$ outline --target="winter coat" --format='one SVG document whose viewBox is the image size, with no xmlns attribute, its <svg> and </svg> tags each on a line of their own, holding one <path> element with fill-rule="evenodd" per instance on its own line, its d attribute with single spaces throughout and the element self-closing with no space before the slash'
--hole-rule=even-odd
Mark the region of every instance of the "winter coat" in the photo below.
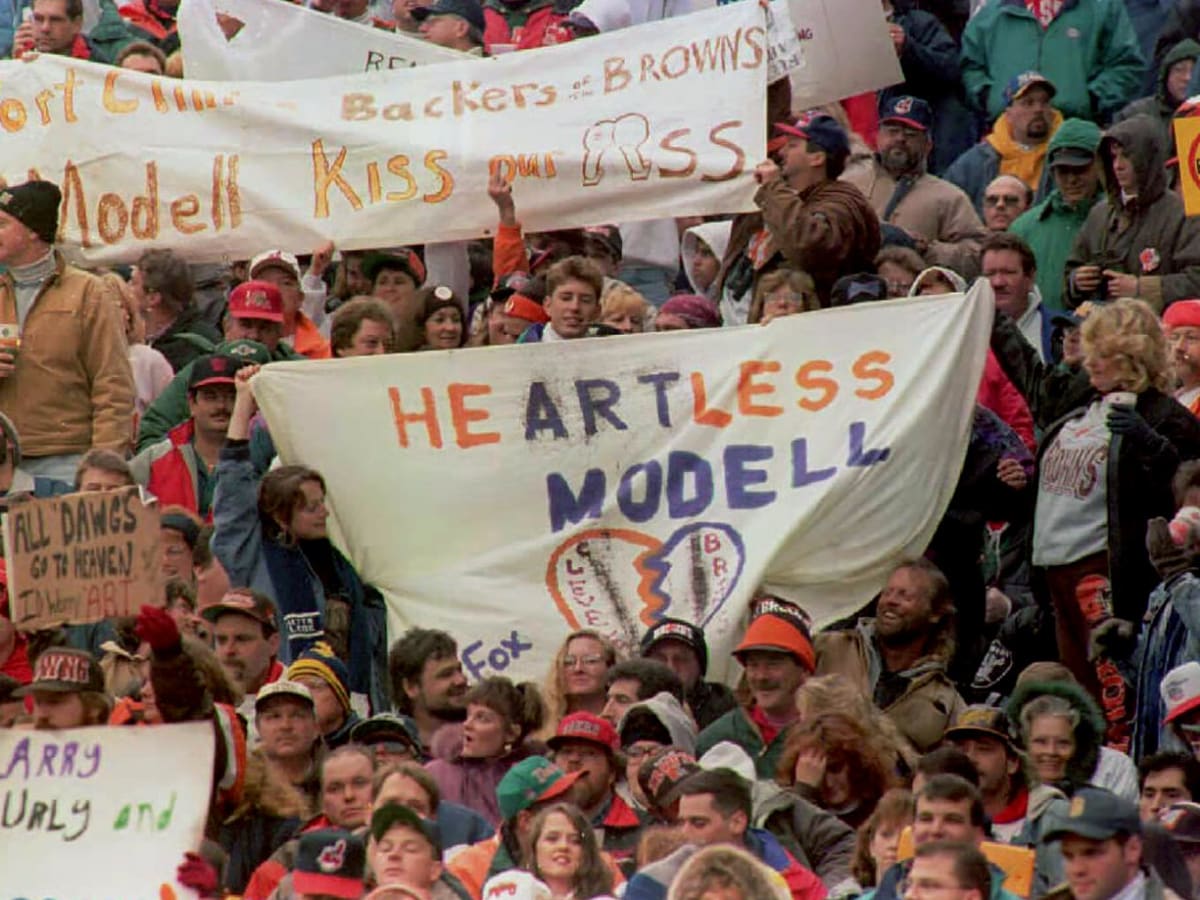
<svg viewBox="0 0 1200 900">
<path fill-rule="evenodd" d="M 1120 435 L 1112 434 L 1109 444 L 1106 489 L 1108 544 L 1108 562 L 1114 617 L 1136 623 L 1141 621 L 1151 592 L 1159 580 L 1145 550 L 1145 535 L 1149 519 L 1160 516 L 1170 518 L 1175 512 L 1170 480 L 1181 461 L 1200 458 L 1200 422 L 1178 402 L 1154 388 L 1149 388 L 1137 396 L 1136 411 L 1166 442 L 1160 451 L 1148 452 Z M 1039 446 L 1038 464 L 1059 431 L 1069 421 L 1083 412 L 1081 408 L 1066 414 L 1048 427 Z"/>
<path fill-rule="evenodd" d="M 816 874 L 830 894 L 841 894 L 853 879 L 851 872 L 854 856 L 856 836 L 854 830 L 834 815 L 793 791 L 784 789 L 772 782 L 758 781 L 755 785 L 755 800 L 751 825 L 769 831 L 799 863 Z"/>
<path fill-rule="evenodd" d="M 136 451 L 141 451 L 163 439 L 171 429 L 188 419 L 190 415 L 187 400 L 188 387 L 193 361 L 184 366 L 166 388 L 146 410 L 139 423 Z M 270 355 L 271 361 L 299 360 L 305 358 L 281 341 Z M 231 342 L 222 342 L 206 352 L 225 354 Z"/>
<path fill-rule="evenodd" d="M 485 0 L 483 11 L 485 23 L 484 42 L 487 53 L 491 56 L 493 44 L 515 44 L 517 51 L 562 43 L 570 40 L 572 34 L 562 26 L 568 17 L 568 12 L 560 11 L 555 0 L 531 0 L 524 4 L 511 6 L 500 0 Z"/>
<path fill-rule="evenodd" d="M 1181 198 L 1166 188 L 1165 155 L 1154 120 L 1142 115 L 1112 126 L 1101 141 L 1100 156 L 1103 161 L 1107 198 L 1092 208 L 1067 261 L 1067 303 L 1073 307 L 1092 297 L 1075 289 L 1073 271 L 1082 265 L 1097 265 L 1140 277 L 1138 296 L 1160 311 L 1175 300 L 1200 296 L 1200 221 L 1186 216 Z M 1109 157 L 1111 143 L 1119 144 L 1132 161 L 1138 180 L 1138 195 L 1124 205 Z"/>
<path fill-rule="evenodd" d="M 200 356 L 210 353 L 222 340 L 222 336 L 214 326 L 204 320 L 195 307 L 188 307 L 160 334 L 146 342 L 150 346 L 162 353 L 176 373 Z"/>
<path fill-rule="evenodd" d="M 300 826 L 305 813 L 303 799 L 295 789 L 273 774 L 262 755 L 256 752 L 249 755 L 243 801 L 220 826 L 217 842 L 227 851 L 228 859 L 224 871 L 223 888 L 233 894 L 242 894 L 254 871 L 290 840 Z"/>
<path fill-rule="evenodd" d="M 42 286 L 24 322 L 15 373 L 0 380 L 0 409 L 11 419 L 21 439 L 23 453 L 27 458 L 82 453 L 98 447 L 124 454 L 129 444 L 134 412 L 134 385 L 118 295 L 104 280 L 67 264 L 61 254 L 54 250 L 56 270 Z M 0 273 L 0 316 L 7 322 L 17 322 L 15 286 L 10 272 Z"/>
<path fill-rule="evenodd" d="M 834 282 L 844 275 L 873 270 L 874 260 L 880 246 L 879 220 L 861 193 L 852 185 L 837 181 L 825 181 L 799 192 L 781 179 L 760 186 L 754 198 L 760 212 L 735 218 L 719 279 L 722 293 L 731 286 L 731 270 L 744 267 L 746 251 L 755 235 L 765 227 L 773 247 L 770 259 L 781 257 L 783 262 L 805 271 L 812 277 L 822 305 L 827 307 Z M 760 276 L 776 266 L 768 264 L 753 272 L 743 289 L 750 289 Z"/>
<path fill-rule="evenodd" d="M 1044 308 L 1053 314 L 1066 308 L 1063 297 L 1063 272 L 1072 247 L 1091 209 L 1104 195 L 1099 185 L 1093 196 L 1073 206 L 1067 203 L 1053 183 L 1053 175 L 1050 171 L 1047 196 L 1033 207 L 1020 215 L 1009 227 L 1009 231 L 1023 238 L 1033 250 L 1037 263 L 1036 283 L 1041 293 Z M 1094 151 L 1101 137 L 1094 123 L 1069 118 L 1055 133 L 1048 144 L 1048 154 L 1061 147 L 1086 147 Z"/>
<path fill-rule="evenodd" d="M 944 646 L 934 650 L 900 675 L 910 680 L 903 694 L 882 709 L 894 723 L 901 734 L 911 742 L 918 752 L 926 752 L 938 744 L 942 735 L 966 705 L 946 673 L 949 653 Z M 883 669 L 882 657 L 876 644 L 873 619 L 863 617 L 852 630 L 827 631 L 818 635 L 815 642 L 817 654 L 817 675 L 839 674 L 845 677 L 866 695 L 874 699 Z"/>
<path fill-rule="evenodd" d="M 1196 38 L 1200 33 L 1200 0 L 1160 0 L 1166 11 L 1159 19 L 1160 27 L 1154 47 L 1151 68 L 1156 73 L 1160 71 L 1161 63 L 1166 56 L 1180 41 Z M 1193 84 L 1200 73 L 1199 68 L 1193 75 Z"/>
<path fill-rule="evenodd" d="M 714 746 L 723 741 L 730 741 L 745 750 L 754 760 L 756 776 L 761 779 L 773 780 L 790 729 L 783 728 L 769 744 L 765 744 L 758 728 L 750 718 L 747 708 L 739 706 L 718 719 L 699 734 L 696 743 L 696 756 L 700 757 Z"/>
<path fill-rule="evenodd" d="M 905 81 L 878 91 L 878 100 L 880 107 L 895 97 L 906 95 L 918 97 L 929 103 L 933 111 L 932 148 L 929 163 L 930 171 L 938 175 L 971 146 L 977 133 L 975 115 L 967 107 L 962 94 L 958 44 L 935 14 L 917 8 L 910 0 L 894 0 L 892 21 L 904 30 L 905 42 L 898 58 Z"/>
<path fill-rule="evenodd" d="M 993 319 L 991 351 L 1004 372 L 1026 401 L 1038 430 L 1043 431 L 1074 410 L 1089 405 L 1098 395 L 1083 368 L 1043 362 L 1036 350 L 1027 340 L 1010 317 L 998 312 Z"/>
<path fill-rule="evenodd" d="M 986 188 L 1000 173 L 1005 160 L 1023 158 L 1021 165 L 1039 174 L 1033 180 L 1020 178 L 1034 193 L 1034 202 L 1039 201 L 1046 197 L 1053 185 L 1051 170 L 1046 162 L 1049 146 L 1048 141 L 1029 148 L 1023 147 L 1012 138 L 1007 116 L 1003 114 L 995 120 L 992 131 L 980 142 L 963 153 L 943 174 L 943 178 L 962 189 L 970 198 L 977 213 L 982 216 Z M 1062 114 L 1054 110 L 1050 135 L 1061 126 Z"/>
<path fill-rule="evenodd" d="M 1158 70 L 1154 94 L 1134 101 L 1123 108 L 1113 118 L 1114 124 L 1139 115 L 1148 115 L 1159 123 L 1161 137 L 1167 157 L 1175 157 L 1172 121 L 1179 102 L 1172 100 L 1167 89 L 1167 78 L 1172 65 L 1187 60 L 1193 60 L 1200 55 L 1200 44 L 1190 38 L 1180 41 L 1163 58 Z"/>
<path fill-rule="evenodd" d="M 1020 831 L 1008 842 L 1012 845 L 1035 849 L 1034 881 L 1031 897 L 1041 897 L 1065 879 L 1064 864 L 1059 843 L 1042 841 L 1042 836 L 1051 820 L 1066 818 L 1069 812 L 1069 802 L 1062 792 L 1049 785 L 1036 785 L 1027 789 L 1028 793 L 1026 816 Z"/>
<path fill-rule="evenodd" d="M 692 690 L 688 692 L 687 701 L 695 719 L 697 726 L 701 731 L 725 714 L 738 706 L 736 698 L 728 686 L 717 682 L 707 682 L 698 679 Z"/>
<path fill-rule="evenodd" d="M 1136 716 L 1130 753 L 1136 759 L 1142 759 L 1162 749 L 1170 730 L 1162 724 L 1167 710 L 1162 702 L 1159 687 L 1168 672 L 1183 663 L 1200 659 L 1200 579 L 1194 571 L 1185 571 L 1158 585 L 1150 596 L 1135 656 Z"/>
<path fill-rule="evenodd" d="M 199 516 L 199 495 L 198 466 L 204 463 L 198 459 L 192 440 L 194 429 L 194 420 L 190 419 L 169 431 L 167 438 L 145 449 L 129 462 L 135 481 L 156 497 L 163 506 L 174 505 L 182 506 Z"/>
<path fill-rule="evenodd" d="M 281 639 L 278 657 L 285 664 L 291 664 L 300 654 L 322 639 L 326 590 L 304 551 L 294 543 L 288 545 L 264 536 L 258 510 L 257 491 L 258 481 L 250 461 L 248 441 L 229 441 L 223 449 L 217 469 L 218 482 L 213 506 L 214 530 L 210 547 L 225 569 L 232 585 L 248 586 L 269 596 L 276 605 Z M 386 612 L 382 597 L 376 589 L 363 583 L 351 563 L 326 539 L 334 571 L 350 609 L 348 666 L 351 692 L 367 696 L 374 711 L 389 709 L 386 670 Z"/>
<path fill-rule="evenodd" d="M 794 900 L 823 900 L 827 895 L 827 890 L 818 877 L 788 852 L 770 832 L 755 828 L 748 828 L 744 837 L 746 848 L 755 858 L 782 876 L 788 887 Z"/>
<path fill-rule="evenodd" d="M 480 814 L 494 828 L 498 827 L 502 819 L 496 794 L 498 784 L 513 765 L 541 750 L 523 743 L 502 757 L 485 759 L 463 758 L 461 740 L 456 742 L 451 752 L 444 757 L 432 759 L 424 766 L 437 784 L 442 799 L 464 806 Z"/>
<path fill-rule="evenodd" d="M 1085 688 L 1075 682 L 1034 682 L 1022 683 L 1016 687 L 1006 707 L 1009 716 L 1015 728 L 1022 728 L 1020 713 L 1030 701 L 1040 696 L 1051 695 L 1067 700 L 1079 715 L 1079 722 L 1074 731 L 1075 753 L 1067 763 L 1065 777 L 1059 782 L 1052 785 L 1070 798 L 1081 787 L 1094 784 L 1093 778 L 1100 762 L 1100 751 L 1104 741 L 1107 725 L 1100 708 Z"/>
<path fill-rule="evenodd" d="M 896 226 L 927 241 L 928 249 L 922 254 L 928 264 L 949 267 L 969 281 L 978 273 L 980 249 L 987 230 L 968 197 L 959 187 L 924 172 L 895 179 L 882 167 L 877 157 L 848 167 L 842 178 L 860 189 L 882 222 Z"/>
<path fill-rule="evenodd" d="M 1007 105 L 1004 94 L 1010 79 L 1026 71 L 1038 71 L 1057 87 L 1053 105 L 1067 116 L 1103 121 L 1137 96 L 1143 80 L 1144 62 L 1123 0 L 1065 0 L 1061 11 L 1045 29 L 1021 0 L 991 0 L 970 19 L 963 34 L 961 64 L 967 101 L 994 120 Z"/>
</svg>

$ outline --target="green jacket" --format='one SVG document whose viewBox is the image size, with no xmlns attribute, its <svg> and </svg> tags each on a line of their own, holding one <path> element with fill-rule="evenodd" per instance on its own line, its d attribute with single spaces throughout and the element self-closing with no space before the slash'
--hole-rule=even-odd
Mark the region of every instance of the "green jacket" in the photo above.
<svg viewBox="0 0 1200 900">
<path fill-rule="evenodd" d="M 1022 238 L 1031 246 L 1037 260 L 1037 284 L 1042 296 L 1042 304 L 1048 315 L 1065 310 L 1066 306 L 1062 298 L 1064 267 L 1076 237 L 1091 209 L 1104 196 L 1101 182 L 1092 197 L 1072 208 L 1056 188 L 1041 202 L 1022 214 L 1008 229 Z M 1064 120 L 1051 139 L 1047 148 L 1047 161 L 1058 149 L 1069 149 L 1096 154 L 1101 138 L 1100 129 L 1093 122 L 1073 118 Z"/>
<path fill-rule="evenodd" d="M 125 21 L 121 18 L 114 0 L 99 0 L 100 15 L 96 24 L 86 36 L 93 54 L 92 61 L 111 64 L 124 46 L 133 41 L 134 37 Z"/>
<path fill-rule="evenodd" d="M 774 780 L 777 768 L 788 734 L 788 729 L 782 729 L 770 744 L 765 746 L 757 726 L 749 719 L 747 711 L 739 706 L 722 716 L 698 734 L 696 746 L 697 759 L 721 741 L 729 741 L 742 747 L 754 760 L 757 777 L 761 779 Z"/>
<path fill-rule="evenodd" d="M 1013 77 L 1027 71 L 1037 71 L 1050 80 L 1057 90 L 1053 103 L 1064 115 L 1103 121 L 1139 95 L 1145 64 L 1123 0 L 1067 0 L 1058 16 L 1044 30 L 1021 0 L 992 0 L 970 19 L 963 34 L 961 58 L 962 79 L 967 101 L 985 113 L 991 122 L 1006 108 L 1005 89 Z"/>
<path fill-rule="evenodd" d="M 1021 215 L 1010 226 L 1008 230 L 1024 239 L 1034 252 L 1037 262 L 1036 283 L 1041 292 L 1043 308 L 1050 314 L 1065 311 L 1066 307 L 1062 299 L 1064 269 L 1077 235 L 1093 206 L 1105 195 L 1099 185 L 1093 196 L 1072 207 L 1065 201 L 1057 188 L 1044 200 Z"/>
<path fill-rule="evenodd" d="M 187 386 L 195 360 L 181 369 L 160 395 L 146 410 L 139 423 L 136 452 L 140 452 L 163 439 L 172 428 L 189 418 L 190 414 L 187 398 Z M 300 360 L 305 358 L 281 341 L 270 355 L 270 361 Z M 224 342 L 211 348 L 211 353 L 227 353 L 232 342 Z M 241 344 L 253 344 L 249 341 L 240 341 Z M 240 356 L 245 356 L 244 352 L 234 354 Z"/>
</svg>

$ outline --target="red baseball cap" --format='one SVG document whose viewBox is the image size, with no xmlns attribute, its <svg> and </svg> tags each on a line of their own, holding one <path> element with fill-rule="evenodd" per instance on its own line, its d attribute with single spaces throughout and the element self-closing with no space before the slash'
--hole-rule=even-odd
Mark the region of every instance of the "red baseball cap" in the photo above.
<svg viewBox="0 0 1200 900">
<path fill-rule="evenodd" d="M 546 742 L 551 749 L 557 749 L 564 743 L 579 741 L 592 743 L 601 747 L 614 756 L 618 753 L 620 746 L 618 733 L 612 724 L 596 715 L 584 712 L 577 712 L 564 717 L 559 723 L 555 735 Z"/>
<path fill-rule="evenodd" d="M 275 285 L 262 281 L 247 281 L 237 286 L 230 295 L 228 313 L 235 318 L 248 318 L 279 322 L 283 322 L 283 301 L 281 293 Z"/>
<path fill-rule="evenodd" d="M 511 294 L 505 302 L 504 311 L 508 315 L 534 323 L 544 323 L 549 321 L 549 317 L 543 305 L 519 292 Z"/>
</svg>

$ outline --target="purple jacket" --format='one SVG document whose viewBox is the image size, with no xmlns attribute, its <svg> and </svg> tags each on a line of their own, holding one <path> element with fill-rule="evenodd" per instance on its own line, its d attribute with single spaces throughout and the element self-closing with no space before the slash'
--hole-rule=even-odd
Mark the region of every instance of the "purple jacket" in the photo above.
<svg viewBox="0 0 1200 900">
<path fill-rule="evenodd" d="M 469 759 L 462 758 L 461 725 L 448 725 L 440 729 L 432 751 L 441 757 L 426 763 L 425 768 L 437 783 L 442 800 L 462 805 L 480 813 L 493 827 L 498 828 L 502 820 L 496 793 L 499 782 L 512 766 L 528 756 L 543 752 L 539 745 L 526 741 L 501 758 Z M 454 740 L 443 740 L 443 732 L 452 731 Z M 449 749 L 439 754 L 448 745 Z"/>
</svg>

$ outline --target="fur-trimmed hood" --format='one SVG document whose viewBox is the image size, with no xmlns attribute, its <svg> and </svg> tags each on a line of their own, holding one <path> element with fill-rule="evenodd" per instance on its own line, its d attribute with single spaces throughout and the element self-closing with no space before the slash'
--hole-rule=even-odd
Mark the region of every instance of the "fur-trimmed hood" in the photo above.
<svg viewBox="0 0 1200 900">
<path fill-rule="evenodd" d="M 297 818 L 303 820 L 312 814 L 302 793 L 285 781 L 271 769 L 261 751 L 257 750 L 247 754 L 246 773 L 241 802 L 229 817 L 230 821 L 256 813 L 279 818 Z"/>
<path fill-rule="evenodd" d="M 1056 681 L 1052 682 L 1032 682 L 1017 686 L 1008 704 L 1007 712 L 1016 729 L 1021 730 L 1021 710 L 1030 702 L 1038 697 L 1048 695 L 1063 698 L 1079 713 L 1080 721 L 1073 732 L 1077 750 L 1067 765 L 1067 775 L 1064 783 L 1052 785 L 1063 790 L 1069 797 L 1078 788 L 1089 783 L 1097 767 L 1105 732 L 1105 720 L 1097 703 L 1083 687 L 1073 682 Z M 1024 746 L 1025 734 L 1019 734 L 1020 742 Z"/>
</svg>

